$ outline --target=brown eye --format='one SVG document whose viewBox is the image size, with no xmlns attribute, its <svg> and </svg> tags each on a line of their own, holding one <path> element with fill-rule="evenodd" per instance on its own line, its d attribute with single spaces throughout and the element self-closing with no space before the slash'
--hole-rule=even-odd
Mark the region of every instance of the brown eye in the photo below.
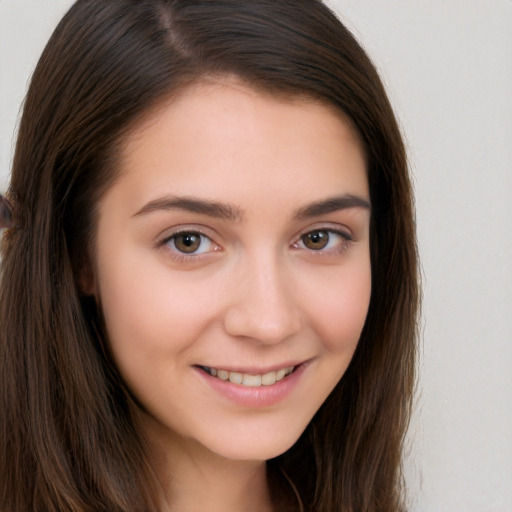
<svg viewBox="0 0 512 512">
<path fill-rule="evenodd" d="M 328 245 L 329 241 L 329 232 L 324 230 L 319 230 L 317 231 L 313 231 L 302 236 L 301 239 L 305 247 L 312 250 L 322 250 Z"/>
<path fill-rule="evenodd" d="M 165 245 L 170 250 L 172 255 L 176 258 L 189 258 L 193 259 L 202 255 L 216 251 L 220 249 L 218 245 L 208 236 L 196 231 L 180 231 L 168 237 L 161 242 L 161 245 Z"/>
<path fill-rule="evenodd" d="M 183 253 L 190 254 L 197 252 L 201 245 L 202 237 L 199 233 L 187 232 L 185 233 L 180 233 L 172 237 L 172 241 L 174 246 L 178 251 Z"/>
</svg>

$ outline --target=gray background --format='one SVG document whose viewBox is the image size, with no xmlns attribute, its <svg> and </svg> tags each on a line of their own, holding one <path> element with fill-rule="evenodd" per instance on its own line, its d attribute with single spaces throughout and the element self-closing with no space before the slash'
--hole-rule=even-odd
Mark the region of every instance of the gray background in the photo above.
<svg viewBox="0 0 512 512">
<path fill-rule="evenodd" d="M 424 298 L 420 378 L 415 417 L 411 427 L 406 471 L 412 512 L 512 512 L 512 210 L 510 198 L 512 194 L 512 0 L 333 0 L 329 2 L 370 53 L 382 74 L 406 136 L 417 196 L 418 231 L 424 278 Z M 32 69 L 55 24 L 70 4 L 70 0 L 0 0 L 0 191 L 7 186 L 17 116 Z"/>
</svg>

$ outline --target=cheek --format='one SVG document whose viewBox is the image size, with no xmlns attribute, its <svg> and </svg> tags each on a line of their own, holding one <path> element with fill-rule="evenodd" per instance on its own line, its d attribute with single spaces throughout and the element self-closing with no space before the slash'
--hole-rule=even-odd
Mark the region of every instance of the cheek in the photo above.
<svg viewBox="0 0 512 512">
<path fill-rule="evenodd" d="M 316 295 L 315 300 L 309 305 L 310 317 L 315 326 L 315 330 L 319 333 L 326 350 L 334 352 L 354 351 L 358 341 L 366 319 L 371 293 L 371 273 L 369 261 L 361 264 L 354 268 L 347 271 L 343 270 L 338 277 L 332 276 L 323 292 Z"/>
<path fill-rule="evenodd" d="M 127 365 L 130 359 L 157 359 L 167 353 L 178 353 L 187 347 L 187 343 L 197 326 L 197 305 L 192 298 L 189 290 L 185 290 L 175 279 L 171 281 L 167 272 L 162 272 L 162 265 L 141 265 L 141 259 L 136 257 L 113 258 L 115 265 L 104 264 L 101 269 L 99 294 L 110 345 L 119 366 Z"/>
<path fill-rule="evenodd" d="M 158 258 L 152 260 L 134 249 L 122 251 L 115 258 L 111 252 L 109 259 L 105 259 L 100 267 L 102 271 L 99 277 L 101 303 L 109 341 L 114 357 L 120 368 L 132 368 L 144 362 L 152 363 L 157 367 L 165 360 L 178 363 L 201 335 L 216 319 L 218 305 L 222 294 L 222 283 L 205 276 L 199 277 L 187 272 L 182 273 L 170 272 L 168 267 Z"/>
</svg>

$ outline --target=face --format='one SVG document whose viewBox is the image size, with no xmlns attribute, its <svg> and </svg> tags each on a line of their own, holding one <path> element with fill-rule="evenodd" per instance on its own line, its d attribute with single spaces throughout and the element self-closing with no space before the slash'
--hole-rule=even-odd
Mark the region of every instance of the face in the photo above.
<svg viewBox="0 0 512 512">
<path fill-rule="evenodd" d="M 365 320 L 371 292 L 369 244 L 369 196 L 364 157 L 357 135 L 339 113 L 315 101 L 275 99 L 243 86 L 228 82 L 196 86 L 162 107 L 133 131 L 124 146 L 120 176 L 100 201 L 94 264 L 94 280 L 90 289 L 103 309 L 109 344 L 122 377 L 140 405 L 143 426 L 162 437 L 162 442 L 193 445 L 230 459 L 263 460 L 276 456 L 292 446 L 344 373 L 355 350 Z"/>
</svg>

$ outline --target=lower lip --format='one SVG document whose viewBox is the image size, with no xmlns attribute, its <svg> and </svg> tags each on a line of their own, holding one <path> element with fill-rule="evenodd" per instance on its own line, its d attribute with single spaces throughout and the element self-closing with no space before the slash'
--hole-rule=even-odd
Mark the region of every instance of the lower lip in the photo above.
<svg viewBox="0 0 512 512">
<path fill-rule="evenodd" d="M 218 393 L 237 405 L 254 408 L 271 406 L 278 403 L 286 398 L 298 384 L 308 364 L 303 362 L 297 367 L 293 373 L 272 385 L 253 387 L 240 385 L 211 376 L 200 368 L 195 368 L 201 377 Z"/>
</svg>

